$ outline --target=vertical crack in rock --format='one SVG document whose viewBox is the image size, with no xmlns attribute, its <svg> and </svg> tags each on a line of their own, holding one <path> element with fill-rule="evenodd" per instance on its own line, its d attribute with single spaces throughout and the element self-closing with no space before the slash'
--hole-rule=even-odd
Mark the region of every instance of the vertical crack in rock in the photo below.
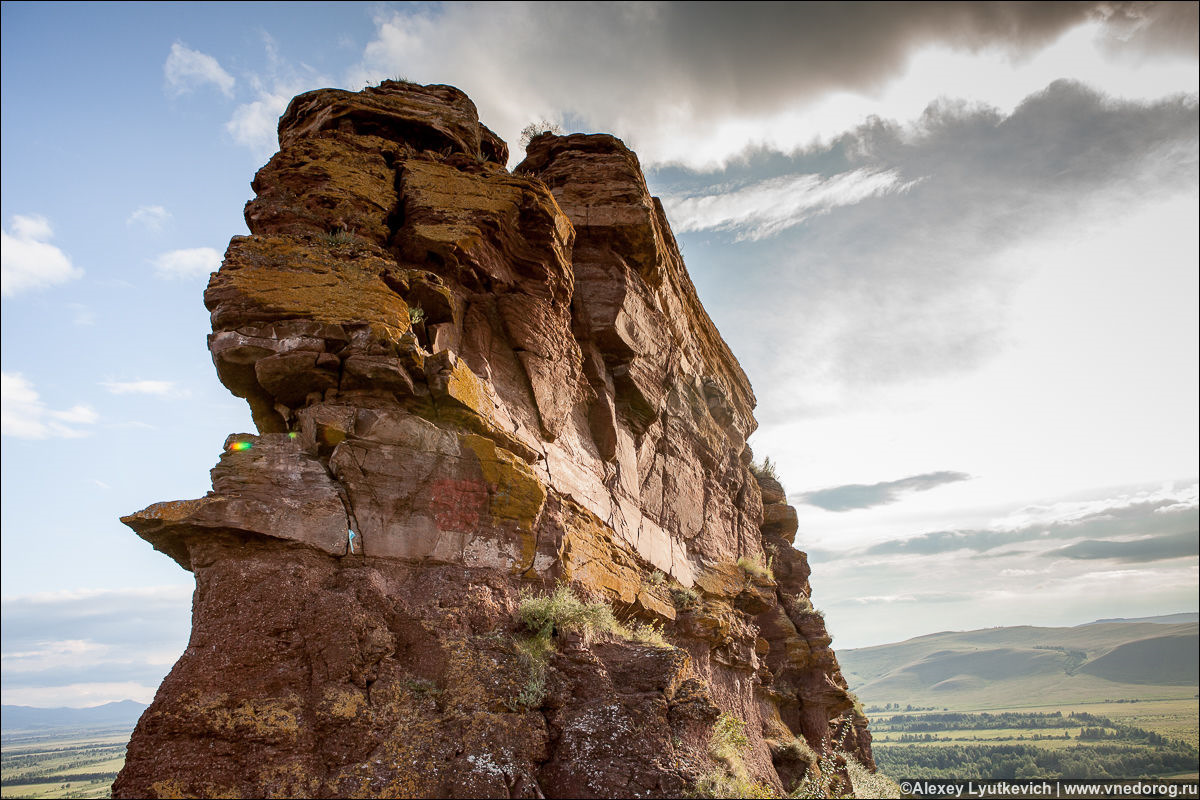
<svg viewBox="0 0 1200 800">
<path fill-rule="evenodd" d="M 476 797 L 674 797 L 694 792 L 700 776 L 728 769 L 708 753 L 717 715 L 731 713 L 746 723 L 745 771 L 764 791 L 789 792 L 808 769 L 796 736 L 820 753 L 838 747 L 871 768 L 870 731 L 847 691 L 822 618 L 812 606 L 807 557 L 793 547 L 797 518 L 776 482 L 750 473 L 754 396 L 748 380 L 700 304 L 659 201 L 650 196 L 636 155 L 609 135 L 538 135 L 511 173 L 506 145 L 480 122 L 473 102 L 455 87 L 387 81 L 358 93 L 327 89 L 297 96 L 279 122 L 280 149 L 256 175 L 245 213 L 251 236 L 234 236 L 203 297 L 213 325 L 208 342 L 219 379 L 250 405 L 257 432 L 229 436 L 205 498 L 158 503 L 123 519 L 137 534 L 196 575 L 191 639 L 131 738 L 113 796 Z M 539 656 L 518 610 L 529 595 L 562 583 L 590 602 L 607 603 L 628 630 L 658 630 L 663 641 L 558 627 Z M 774 573 L 745 566 L 769 558 Z"/>
</svg>

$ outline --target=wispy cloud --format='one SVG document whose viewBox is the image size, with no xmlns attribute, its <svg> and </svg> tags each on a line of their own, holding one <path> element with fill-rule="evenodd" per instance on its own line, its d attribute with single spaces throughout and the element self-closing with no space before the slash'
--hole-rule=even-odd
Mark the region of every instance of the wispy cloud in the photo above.
<svg viewBox="0 0 1200 800">
<path fill-rule="evenodd" d="M 259 157 L 269 157 L 278 147 L 277 132 L 278 122 L 293 96 L 317 86 L 334 85 L 332 81 L 303 64 L 298 68 L 286 62 L 279 54 L 274 39 L 264 33 L 263 41 L 268 61 L 267 75 L 250 75 L 248 79 L 256 99 L 238 106 L 225 126 L 227 132 L 236 143 L 250 149 Z"/>
<path fill-rule="evenodd" d="M 67 410 L 58 411 L 47 408 L 31 382 L 20 374 L 4 372 L 0 377 L 0 433 L 5 436 L 27 439 L 66 438 L 75 438 L 87 435 L 87 432 L 76 426 L 95 423 L 99 418 L 98 414 L 88 406 L 77 405 Z"/>
<path fill-rule="evenodd" d="M 47 287 L 80 278 L 84 271 L 74 266 L 69 256 L 49 241 L 53 236 L 52 226 L 45 217 L 38 215 L 16 215 L 12 218 L 11 231 L 0 229 L 0 294 L 6 297 L 26 290 Z"/>
<path fill-rule="evenodd" d="M 135 394 L 165 396 L 171 394 L 175 391 L 175 383 L 170 381 L 156 380 L 135 380 L 131 381 L 105 381 L 100 384 L 111 393 L 118 395 Z"/>
<path fill-rule="evenodd" d="M 1138 563 L 1185 557 L 1194 557 L 1200 554 L 1198 539 L 1200 535 L 1197 530 L 1166 535 L 1143 537 L 1131 540 L 1099 540 L 1089 539 L 1045 553 L 1046 557 L 1063 557 L 1082 560 L 1109 559 L 1127 563 Z"/>
<path fill-rule="evenodd" d="M 982 592 L 944 591 L 918 592 L 883 595 L 857 596 L 850 600 L 850 604 L 872 606 L 898 604 L 933 603 L 947 603 L 958 602 L 979 597 Z"/>
<path fill-rule="evenodd" d="M 277 128 L 279 120 L 295 92 L 288 89 L 259 89 L 257 98 L 253 101 L 239 105 L 226 125 L 226 130 L 237 144 L 250 148 L 257 153 L 268 154 L 277 148 Z"/>
<path fill-rule="evenodd" d="M 162 229 L 173 216 L 165 207 L 158 205 L 142 205 L 135 210 L 127 217 L 126 224 L 131 226 L 138 225 L 150 230 L 157 231 Z"/>
<path fill-rule="evenodd" d="M 1104 501 L 1091 501 L 1083 511 L 1074 504 L 1065 504 L 1057 517 L 1047 514 L 1045 506 L 1037 516 L 1017 514 L 988 528 L 936 531 L 909 538 L 879 543 L 866 549 L 864 555 L 900 555 L 927 556 L 969 550 L 992 558 L 1015 554 L 1008 551 L 993 553 L 997 548 L 1015 545 L 1031 545 L 1035 555 L 1081 559 L 1110 558 L 1125 561 L 1146 561 L 1166 559 L 1196 554 L 1195 533 L 1200 524 L 1200 509 L 1196 504 L 1197 484 L 1181 490 L 1165 489 L 1156 492 L 1114 497 Z M 1025 524 L 1012 525 L 1010 519 L 1026 519 Z M 1058 544 L 1073 539 L 1082 540 L 1063 547 Z"/>
<path fill-rule="evenodd" d="M 188 47 L 177 41 L 172 46 L 163 68 L 167 85 L 172 93 L 178 95 L 204 85 L 210 84 L 215 86 L 227 96 L 232 96 L 235 78 L 224 70 L 214 57 Z"/>
<path fill-rule="evenodd" d="M 124 699 L 147 700 L 186 644 L 191 591 L 183 586 L 120 590 L 63 592 L 3 598 L 0 659 L 4 672 L 4 702 L 35 705 L 87 705 Z"/>
<path fill-rule="evenodd" d="M 667 196 L 662 199 L 678 232 L 709 230 L 734 231 L 738 240 L 757 240 L 771 236 L 838 207 L 857 204 L 867 199 L 906 191 L 918 181 L 902 181 L 895 170 L 875 170 L 863 168 L 826 177 L 814 174 L 788 175 L 770 178 L 739 189 L 694 196 Z"/>
<path fill-rule="evenodd" d="M 161 278 L 170 279 L 186 279 L 200 277 L 205 277 L 219 269 L 222 258 L 221 253 L 212 248 L 203 247 L 197 248 L 173 250 L 159 255 L 153 262 L 156 275 Z"/>
<path fill-rule="evenodd" d="M 795 497 L 798 501 L 830 511 L 847 511 L 894 503 L 901 499 L 901 495 L 912 492 L 929 490 L 946 484 L 968 480 L 972 477 L 966 473 L 950 471 L 940 471 L 916 475 L 896 480 L 866 485 L 860 484 L 850 484 L 802 493 Z"/>
</svg>

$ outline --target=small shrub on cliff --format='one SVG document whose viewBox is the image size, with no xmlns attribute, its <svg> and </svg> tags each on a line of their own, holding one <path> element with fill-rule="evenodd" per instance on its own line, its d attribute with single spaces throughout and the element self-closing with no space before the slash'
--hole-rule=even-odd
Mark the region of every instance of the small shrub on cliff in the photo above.
<svg viewBox="0 0 1200 800">
<path fill-rule="evenodd" d="M 525 684 L 515 698 L 515 702 L 518 706 L 533 707 L 540 705 L 544 697 L 549 659 L 554 650 L 554 645 L 549 634 L 536 634 L 532 637 L 515 640 L 514 645 L 518 656 L 530 675 Z"/>
<path fill-rule="evenodd" d="M 672 587 L 670 591 L 673 602 L 676 607 L 685 610 L 692 608 L 698 604 L 700 600 L 700 596 L 694 589 L 680 585 Z"/>
<path fill-rule="evenodd" d="M 801 800 L 808 800 L 818 798 L 844 798 L 853 796 L 839 773 L 838 757 L 841 755 L 847 765 L 855 759 L 844 755 L 831 747 L 819 757 L 817 769 L 810 768 L 787 796 Z"/>
<path fill-rule="evenodd" d="M 571 632 L 579 634 L 585 641 L 590 641 L 600 635 L 617 633 L 620 627 L 610 607 L 603 603 L 587 602 L 577 597 L 568 585 L 560 584 L 551 595 L 538 597 L 528 593 L 523 594 L 519 604 L 518 613 L 523 623 L 536 635 L 550 636 L 560 632 Z"/>
<path fill-rule="evenodd" d="M 899 798 L 903 797 L 901 787 L 890 778 L 883 774 L 878 772 L 873 773 L 851 756 L 846 756 L 847 772 L 854 791 L 854 796 L 860 798 Z"/>
<path fill-rule="evenodd" d="M 355 234 L 345 227 L 341 226 L 325 234 L 325 242 L 331 246 L 343 245 L 352 243 L 356 238 Z"/>
<path fill-rule="evenodd" d="M 568 585 L 560 584 L 549 596 L 537 596 L 524 591 L 519 601 L 518 614 L 522 622 L 533 634 L 527 638 L 518 638 L 514 645 L 518 656 L 531 674 L 515 701 L 521 706 L 538 706 L 544 697 L 547 671 L 550 659 L 555 649 L 554 637 L 561 633 L 575 633 L 588 642 L 606 636 L 610 636 L 651 646 L 668 648 L 673 646 L 664 638 L 661 626 L 636 622 L 623 624 L 618 621 L 609 606 L 602 602 L 589 602 L 578 597 Z"/>
<path fill-rule="evenodd" d="M 623 630 L 621 635 L 625 638 L 634 642 L 664 649 L 674 647 L 665 639 L 661 625 L 654 623 L 644 623 L 633 621 L 622 626 Z"/>
<path fill-rule="evenodd" d="M 533 139 L 544 133 L 549 133 L 559 136 L 564 135 L 563 129 L 558 125 L 543 119 L 539 121 L 531 123 L 522 129 L 520 137 L 520 145 L 523 149 L 527 148 Z"/>
<path fill-rule="evenodd" d="M 771 559 L 770 558 L 765 566 L 757 556 L 739 557 L 736 563 L 745 573 L 758 577 L 774 580 L 774 576 Z"/>
<path fill-rule="evenodd" d="M 853 713 L 857 718 L 866 719 L 866 714 L 861 701 L 854 692 L 847 692 L 852 702 Z"/>
<path fill-rule="evenodd" d="M 727 712 L 721 714 L 714 724 L 710 745 L 710 751 L 714 757 L 727 763 L 742 758 L 741 753 L 751 745 L 746 732 L 746 722 Z"/>
<path fill-rule="evenodd" d="M 902 797 L 901 788 L 884 774 L 871 772 L 851 755 L 832 749 L 820 758 L 820 772 L 810 770 L 787 796 L 801 800 L 806 800 L 818 798 L 874 798 L 889 799 Z M 845 786 L 845 781 L 839 773 L 839 757 L 844 763 L 844 773 L 849 779 L 849 786 Z"/>
<path fill-rule="evenodd" d="M 785 595 L 784 601 L 787 610 L 792 617 L 796 620 L 802 619 L 809 616 L 817 617 L 823 620 L 825 616 L 823 612 L 814 608 L 809 598 L 797 595 Z"/>
<path fill-rule="evenodd" d="M 776 481 L 780 480 L 776 466 L 769 456 L 764 458 L 761 462 L 755 461 L 750 464 L 750 469 L 753 474 L 758 477 L 768 477 Z"/>
<path fill-rule="evenodd" d="M 796 736 L 786 741 L 777 743 L 772 746 L 777 748 L 781 755 L 803 763 L 811 767 L 819 764 L 819 758 L 803 736 Z"/>
<path fill-rule="evenodd" d="M 767 798 L 775 796 L 769 787 L 750 778 L 745 762 L 744 754 L 751 744 L 746 732 L 746 722 L 727 712 L 721 714 L 714 724 L 708 753 L 721 766 L 704 774 L 697 779 L 694 789 L 695 796 L 713 798 Z"/>
<path fill-rule="evenodd" d="M 900 787 L 888 777 L 879 773 L 872 773 L 852 755 L 845 751 L 845 739 L 850 727 L 845 727 L 838 741 L 826 749 L 817 762 L 819 769 L 809 769 L 788 795 L 789 798 L 901 798 Z M 804 740 L 797 736 L 796 744 L 803 747 L 808 756 L 813 752 Z"/>
</svg>

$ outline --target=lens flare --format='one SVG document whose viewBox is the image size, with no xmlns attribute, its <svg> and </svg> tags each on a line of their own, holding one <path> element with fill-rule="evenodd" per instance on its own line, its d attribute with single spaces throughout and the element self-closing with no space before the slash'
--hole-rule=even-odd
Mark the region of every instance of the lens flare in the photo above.
<svg viewBox="0 0 1200 800">
<path fill-rule="evenodd" d="M 253 445 L 251 441 L 236 441 L 231 444 L 229 449 L 236 452 L 245 451 L 251 449 Z"/>
</svg>

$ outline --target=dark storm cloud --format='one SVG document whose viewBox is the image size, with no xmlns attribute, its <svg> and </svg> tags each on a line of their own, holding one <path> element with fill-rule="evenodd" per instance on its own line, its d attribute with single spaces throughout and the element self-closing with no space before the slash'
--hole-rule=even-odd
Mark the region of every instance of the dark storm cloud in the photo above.
<svg viewBox="0 0 1200 800">
<path fill-rule="evenodd" d="M 369 43 L 352 80 L 369 81 L 401 71 L 420 81 L 447 82 L 465 89 L 480 105 L 481 118 L 504 136 L 512 136 L 539 113 L 569 128 L 614 132 L 640 153 L 644 163 L 724 164 L 734 152 L 723 146 L 710 154 L 690 150 L 709 134 L 720 139 L 720 122 L 806 108 L 839 92 L 869 97 L 903 76 L 912 57 L 931 45 L 955 52 L 1001 52 L 1018 64 L 1084 22 L 1107 19 L 1102 37 L 1119 52 L 1187 53 L 1186 37 L 1195 38 L 1195 21 L 1176 9 L 1149 4 L 1001 2 L 891 3 L 450 3 L 427 8 L 411 6 L 378 14 L 376 39 Z M 737 150 L 757 136 L 729 145 Z"/>
<path fill-rule="evenodd" d="M 866 485 L 852 484 L 817 490 L 801 494 L 796 497 L 798 501 L 830 511 L 846 511 L 865 508 L 897 502 L 902 494 L 932 489 L 945 484 L 968 480 L 972 477 L 964 473 L 951 471 L 939 471 L 912 476 L 897 480 Z"/>
<path fill-rule="evenodd" d="M 1147 537 L 1130 541 L 1087 540 L 1044 553 L 1050 557 L 1064 557 L 1083 560 L 1100 559 L 1111 559 L 1124 562 L 1136 563 L 1199 555 L 1198 540 L 1200 532 L 1193 530 L 1169 535 Z"/>
<path fill-rule="evenodd" d="M 916 537 L 880 543 L 867 549 L 865 555 L 909 555 L 926 556 L 962 550 L 974 551 L 991 558 L 1002 554 L 989 552 L 999 547 L 1023 543 L 1088 537 L 1089 541 L 1045 551 L 1043 555 L 1076 558 L 1116 558 L 1147 561 L 1187 555 L 1181 543 L 1188 537 L 1194 537 L 1200 513 L 1195 505 L 1183 504 L 1169 498 L 1100 508 L 1074 518 L 1046 523 L 1029 524 L 1014 528 L 972 529 L 930 532 Z M 1144 542 L 1110 541 L 1129 536 L 1145 537 Z M 1194 541 L 1190 552 L 1196 553 Z M 1111 555 L 1097 555 L 1106 551 Z"/>
<path fill-rule="evenodd" d="M 1144 56 L 1175 54 L 1197 56 L 1200 43 L 1198 36 L 1198 12 L 1200 5 L 1195 2 L 1124 2 L 1111 4 L 1110 8 L 1098 7 L 1097 12 L 1105 14 L 1110 35 L 1107 44 L 1115 53 L 1130 52 Z"/>
<path fill-rule="evenodd" d="M 942 45 L 966 51 L 1001 48 L 1018 60 L 1049 44 L 1068 29 L 1088 21 L 1106 21 L 1107 42 L 1114 50 L 1161 54 L 1165 51 L 1187 55 L 1196 51 L 1196 4 L 1073 2 L 816 2 L 794 3 L 759 2 L 755 3 L 665 3 L 632 7 L 596 6 L 582 13 L 577 4 L 554 7 L 538 15 L 537 24 L 560 49 L 568 71 L 580 63 L 578 55 L 602 45 L 619 46 L 633 38 L 643 46 L 638 54 L 625 49 L 615 68 L 619 74 L 630 61 L 648 69 L 642 77 L 676 97 L 685 95 L 696 109 L 765 112 L 832 91 L 869 92 L 880 88 L 903 70 L 911 54 L 925 45 Z"/>
<path fill-rule="evenodd" d="M 664 32 L 667 62 L 675 67 L 662 78 L 705 82 L 705 92 L 690 93 L 695 102 L 732 105 L 742 110 L 761 111 L 809 95 L 839 90 L 863 91 L 878 88 L 902 69 L 914 48 L 938 42 L 973 51 L 997 45 L 1019 55 L 1046 44 L 1070 27 L 1101 15 L 1102 3 L 979 2 L 923 3 L 670 3 L 659 6 L 652 25 Z"/>
</svg>

